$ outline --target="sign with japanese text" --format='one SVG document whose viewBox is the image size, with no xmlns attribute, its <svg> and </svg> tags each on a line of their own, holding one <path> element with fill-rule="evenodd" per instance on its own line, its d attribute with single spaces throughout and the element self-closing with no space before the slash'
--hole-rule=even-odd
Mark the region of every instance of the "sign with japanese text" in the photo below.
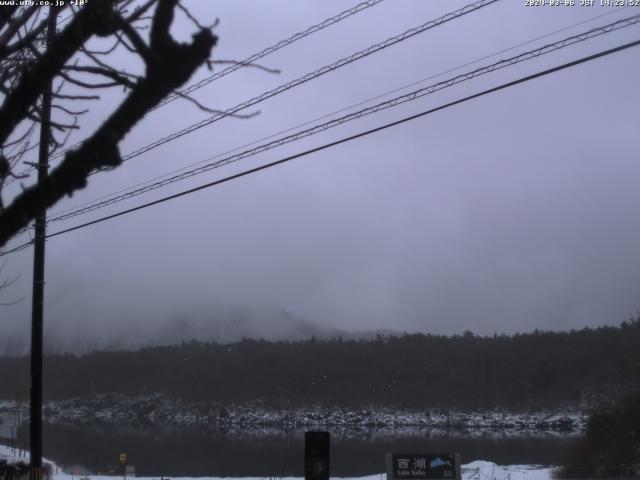
<svg viewBox="0 0 640 480">
<path fill-rule="evenodd" d="M 391 453 L 387 455 L 387 480 L 460 480 L 460 468 L 459 455 L 454 453 L 434 454 L 399 454 Z"/>
</svg>

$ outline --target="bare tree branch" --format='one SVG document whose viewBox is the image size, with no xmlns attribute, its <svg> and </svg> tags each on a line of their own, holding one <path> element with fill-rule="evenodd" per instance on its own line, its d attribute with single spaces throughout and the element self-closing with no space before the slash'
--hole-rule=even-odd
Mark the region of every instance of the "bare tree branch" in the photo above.
<svg viewBox="0 0 640 480">
<path fill-rule="evenodd" d="M 67 27 L 52 40 L 50 48 L 45 52 L 31 68 L 25 68 L 16 87 L 5 99 L 0 110 L 0 144 L 4 143 L 13 130 L 26 116 L 30 106 L 35 103 L 39 94 L 71 57 L 93 34 L 99 35 L 106 34 L 112 26 L 112 2 L 108 0 L 92 0 L 82 9 L 78 13 Z"/>
<path fill-rule="evenodd" d="M 0 284 L 0 293 L 4 289 L 14 284 L 20 277 L 20 273 L 12 278 L 3 280 Z M 15 300 L 7 302 L 0 302 L 0 306 L 8 306 L 17 304 L 24 300 L 24 296 L 22 298 Z M 0 266 L 0 273 L 3 271 L 7 263 L 7 259 Z"/>
<path fill-rule="evenodd" d="M 54 93 L 53 96 L 54 98 L 70 100 L 99 100 L 101 96 L 97 95 L 74 95 L 58 94 Z"/>
<path fill-rule="evenodd" d="M 10 16 L 7 19 L 8 27 L 4 33 L 0 35 L 0 47 L 5 47 L 8 43 L 18 32 L 21 27 L 28 21 L 31 16 L 37 12 L 38 7 L 32 4 L 28 9 L 24 10 L 18 18 L 14 19 Z"/>
<path fill-rule="evenodd" d="M 119 25 L 123 32 L 126 37 L 128 38 L 132 45 L 132 49 L 138 52 L 143 59 L 147 64 L 152 61 L 151 55 L 151 51 L 142 38 L 134 28 L 120 17 L 119 21 Z"/>
<path fill-rule="evenodd" d="M 8 55 L 26 47 L 30 43 L 37 39 L 44 31 L 47 25 L 46 20 L 42 20 L 37 27 L 31 30 L 23 37 L 14 43 L 10 45 L 3 45 L 0 41 L 0 56 L 4 55 Z"/>
<path fill-rule="evenodd" d="M 135 83 L 125 76 L 126 75 L 109 68 L 90 66 L 82 66 L 70 65 L 63 68 L 64 71 L 72 71 L 89 73 L 104 76 L 112 79 L 115 83 L 131 88 L 135 88 Z M 136 79 L 139 77 L 132 75 L 130 75 Z M 66 78 L 71 78 L 67 76 Z"/>
<path fill-rule="evenodd" d="M 13 5 L 8 5 L 1 9 L 0 10 L 0 31 L 6 26 L 12 17 L 14 13 L 18 7 L 17 3 Z"/>
<path fill-rule="evenodd" d="M 59 75 L 67 81 L 72 84 L 86 89 L 97 89 L 118 87 L 123 85 L 118 81 L 98 83 L 91 83 L 76 79 L 72 77 L 64 71 L 60 71 Z"/>
<path fill-rule="evenodd" d="M 122 161 L 118 144 L 136 124 L 167 95 L 184 84 L 199 67 L 207 62 L 217 39 L 209 29 L 201 29 L 194 34 L 190 43 L 178 43 L 169 34 L 178 0 L 158 0 L 151 26 L 149 41 L 144 50 L 134 44 L 136 54 L 144 60 L 146 67 L 145 76 L 137 80 L 124 100 L 97 130 L 76 149 L 68 151 L 61 162 L 44 181 L 26 189 L 0 214 L 0 247 L 28 224 L 40 210 L 48 208 L 65 196 L 85 187 L 90 173 L 96 170 L 117 167 Z M 122 18 L 107 0 L 92 0 L 52 42 L 52 46 L 41 57 L 33 67 L 24 72 L 15 89 L 11 91 L 0 109 L 0 145 L 23 118 L 27 117 L 35 102 L 37 94 L 28 94 L 25 87 L 30 86 L 37 92 L 57 74 L 76 85 L 84 83 L 72 78 L 63 71 L 74 52 L 78 52 L 91 35 L 116 35 L 122 28 Z M 93 67 L 83 73 L 99 74 L 100 67 Z M 75 66 L 75 70 L 81 73 L 87 67 Z M 96 88 L 93 84 L 87 83 L 87 88 Z M 64 38 L 68 42 L 64 45 L 60 42 Z M 136 38 L 126 33 L 129 40 Z M 82 25 L 82 20 L 89 25 Z"/>
<path fill-rule="evenodd" d="M 55 109 L 63 111 L 63 112 L 73 116 L 77 116 L 82 115 L 88 112 L 90 110 L 86 109 L 78 111 L 74 110 L 71 110 L 65 107 L 55 104 L 57 105 L 52 105 L 52 109 Z"/>
<path fill-rule="evenodd" d="M 94 55 L 108 55 L 114 52 L 120 43 L 119 42 L 117 38 L 116 39 L 111 47 L 110 47 L 106 50 L 101 51 L 93 50 L 89 50 L 85 48 L 87 47 L 82 47 L 83 52 L 90 52 Z"/>
<path fill-rule="evenodd" d="M 223 64 L 240 65 L 243 67 L 247 67 L 256 68 L 265 72 L 275 74 L 280 74 L 282 70 L 270 68 L 259 64 L 253 63 L 249 63 L 233 60 L 214 60 L 209 63 L 216 64 Z"/>
<path fill-rule="evenodd" d="M 146 3 L 138 7 L 130 16 L 125 18 L 125 21 L 130 24 L 140 19 L 158 0 L 148 0 Z M 125 12 L 120 12 L 123 13 Z"/>
</svg>

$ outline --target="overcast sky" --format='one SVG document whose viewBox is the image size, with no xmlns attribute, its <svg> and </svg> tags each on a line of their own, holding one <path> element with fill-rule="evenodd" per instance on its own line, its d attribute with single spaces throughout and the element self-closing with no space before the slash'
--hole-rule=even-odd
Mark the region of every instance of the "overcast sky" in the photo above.
<svg viewBox="0 0 640 480">
<path fill-rule="evenodd" d="M 470 330 L 480 335 L 618 324 L 640 312 L 640 158 L 640 47 L 504 90 L 226 184 L 47 241 L 45 324 L 47 333 L 70 338 L 108 338 L 125 335 L 147 336 L 174 318 L 210 318 L 222 304 L 286 311 L 313 323 L 345 329 L 389 329 L 450 334 Z M 415 89 L 626 16 L 640 14 L 640 7 L 528 7 L 523 0 L 503 0 L 372 55 L 251 108 L 260 115 L 246 120 L 227 118 L 134 159 L 114 171 L 92 176 L 86 190 L 52 208 L 50 215 L 194 163 L 532 39 L 606 13 L 611 14 L 422 83 Z M 388 0 L 262 59 L 260 64 L 282 70 L 278 76 L 256 69 L 243 69 L 196 92 L 197 100 L 222 110 L 471 2 Z M 640 27 L 636 25 L 452 87 L 437 93 L 150 193 L 49 227 L 54 232 L 413 114 L 528 74 L 639 38 Z M 220 18 L 214 59 L 241 59 L 357 3 L 344 1 L 192 1 L 188 3 L 204 24 Z M 186 101 L 176 101 L 149 114 L 121 145 L 124 154 L 208 116 Z M 2 293 L 4 302 L 24 296 L 22 304 L 2 308 L 0 331 L 29 335 L 32 249 L 10 255 L 4 275 L 22 275 L 16 284 Z M 73 142 L 92 132 L 120 96 L 114 91 L 94 106 Z M 174 27 L 176 35 L 187 39 L 193 26 L 180 18 Z"/>
</svg>

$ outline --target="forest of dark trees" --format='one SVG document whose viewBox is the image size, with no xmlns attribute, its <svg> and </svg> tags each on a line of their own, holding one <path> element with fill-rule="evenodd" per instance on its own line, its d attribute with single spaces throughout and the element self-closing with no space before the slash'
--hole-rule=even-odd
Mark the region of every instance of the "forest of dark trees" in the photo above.
<svg viewBox="0 0 640 480">
<path fill-rule="evenodd" d="M 575 439 L 570 446 L 561 471 L 559 477 L 570 478 L 640 478 L 640 392 L 636 391 L 602 405 L 590 415 L 585 434 Z"/>
<path fill-rule="evenodd" d="M 451 337 L 415 334 L 364 341 L 341 340 L 292 342 L 273 342 L 246 340 L 231 344 L 200 343 L 195 341 L 174 346 L 152 347 L 137 351 L 97 352 L 82 356 L 66 354 L 45 357 L 45 399 L 54 400 L 108 393 L 131 395 L 162 393 L 172 398 L 190 402 L 211 401 L 223 403 L 260 402 L 293 406 L 310 404 L 356 406 L 377 405 L 415 409 L 434 408 L 500 408 L 513 410 L 577 405 L 582 402 L 623 393 L 637 388 L 640 372 L 640 320 L 632 320 L 619 326 L 564 332 L 536 332 L 511 336 L 479 337 L 469 332 Z M 28 399 L 28 358 L 0 358 L 0 399 Z"/>
</svg>

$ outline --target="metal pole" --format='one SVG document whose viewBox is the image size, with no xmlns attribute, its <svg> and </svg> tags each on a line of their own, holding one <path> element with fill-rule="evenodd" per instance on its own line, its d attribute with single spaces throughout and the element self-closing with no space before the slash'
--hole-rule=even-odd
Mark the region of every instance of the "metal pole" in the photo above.
<svg viewBox="0 0 640 480">
<path fill-rule="evenodd" d="M 42 480 L 42 393 L 43 351 L 43 314 L 44 292 L 45 241 L 46 229 L 46 208 L 36 214 L 35 223 L 34 256 L 32 306 L 31 355 L 30 423 L 30 480 Z M 38 171 L 37 179 L 39 183 L 47 177 L 49 147 L 52 87 L 52 82 L 49 82 L 42 94 L 41 119 L 40 131 Z M 49 10 L 47 38 L 47 49 L 56 31 L 56 9 L 52 5 Z"/>
</svg>

